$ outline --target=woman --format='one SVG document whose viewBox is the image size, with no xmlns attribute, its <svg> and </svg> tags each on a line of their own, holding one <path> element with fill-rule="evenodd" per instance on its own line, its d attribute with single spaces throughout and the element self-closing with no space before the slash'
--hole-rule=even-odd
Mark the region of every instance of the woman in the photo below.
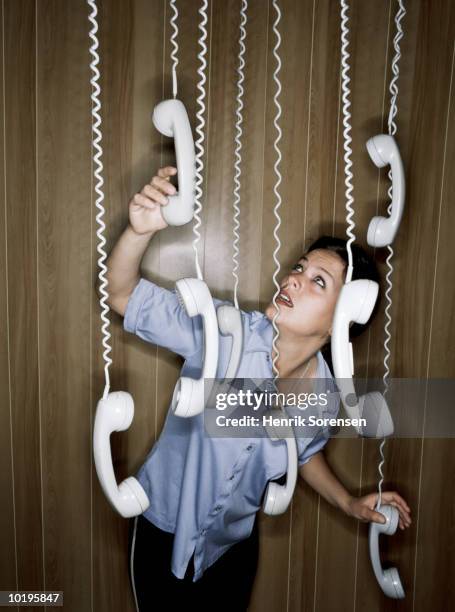
<svg viewBox="0 0 455 612">
<path fill-rule="evenodd" d="M 162 597 L 171 609 L 181 605 L 194 605 L 202 609 L 240 611 L 247 609 L 256 571 L 258 555 L 257 512 L 261 507 L 267 482 L 286 477 L 287 457 L 285 441 L 272 442 L 269 437 L 216 437 L 205 434 L 203 413 L 188 419 L 177 417 L 169 409 L 163 431 L 136 475 L 150 498 L 150 506 L 144 514 L 131 521 L 130 548 L 130 575 L 139 610 L 151 610 Z M 200 317 L 190 318 L 179 302 L 175 293 L 140 277 L 140 262 L 152 235 L 167 226 L 159 210 L 176 191 L 169 178 L 177 173 L 174 167 L 165 167 L 129 203 L 129 224 L 113 249 L 107 262 L 110 306 L 124 318 L 124 329 L 149 342 L 163 346 L 184 357 L 182 375 L 199 377 L 203 358 L 203 335 Z M 281 379 L 318 379 L 335 389 L 331 374 L 320 350 L 328 347 L 334 310 L 348 264 L 344 241 L 325 237 L 313 244 L 281 282 L 279 326 L 277 365 Z M 357 498 L 349 494 L 330 469 L 321 451 L 330 436 L 327 428 L 297 436 L 299 472 L 302 478 L 329 502 L 354 518 L 364 521 L 384 522 L 383 516 L 375 511 L 376 493 Z M 272 362 L 276 355 L 272 351 L 274 306 L 271 302 L 264 311 L 242 312 L 244 340 L 242 357 L 237 375 L 239 379 L 273 379 Z M 354 278 L 378 278 L 374 264 L 360 247 L 354 246 Z M 383 492 L 382 501 L 397 506 L 402 530 L 410 524 L 410 508 L 397 492 Z M 217 378 L 224 378 L 229 355 L 230 339 L 221 335 Z M 330 417 L 338 415 L 339 403 L 335 393 L 323 412 Z M 352 336 L 366 326 L 351 326 Z M 224 302 L 214 298 L 215 308 Z"/>
</svg>

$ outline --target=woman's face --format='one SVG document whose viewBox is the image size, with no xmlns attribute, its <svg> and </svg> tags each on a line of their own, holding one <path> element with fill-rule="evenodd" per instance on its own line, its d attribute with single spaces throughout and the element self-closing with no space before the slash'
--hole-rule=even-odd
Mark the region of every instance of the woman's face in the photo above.
<svg viewBox="0 0 455 612">
<path fill-rule="evenodd" d="M 279 317 L 277 321 L 280 331 L 289 332 L 293 335 L 305 337 L 311 336 L 319 338 L 325 342 L 330 334 L 335 308 L 340 291 L 344 283 L 346 264 L 336 253 L 327 249 L 315 249 L 302 256 L 292 268 L 290 274 L 284 277 L 280 285 L 283 297 L 277 297 L 276 301 L 280 308 Z M 272 301 L 266 308 L 265 314 L 271 322 L 277 310 Z M 291 300 L 286 301 L 286 296 Z"/>
</svg>

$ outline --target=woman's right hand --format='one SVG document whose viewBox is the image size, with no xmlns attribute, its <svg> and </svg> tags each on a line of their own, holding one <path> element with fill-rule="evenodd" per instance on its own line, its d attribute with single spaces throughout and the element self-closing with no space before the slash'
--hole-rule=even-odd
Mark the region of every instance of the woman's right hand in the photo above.
<svg viewBox="0 0 455 612">
<path fill-rule="evenodd" d="M 129 221 L 132 228 L 137 234 L 143 234 L 152 233 L 168 226 L 161 213 L 161 207 L 168 204 L 168 195 L 172 195 L 176 193 L 175 187 L 169 182 L 171 177 L 177 173 L 177 168 L 169 166 L 158 169 L 158 174 L 154 176 L 150 182 L 144 186 L 140 193 L 136 193 L 131 200 L 129 204 Z"/>
</svg>

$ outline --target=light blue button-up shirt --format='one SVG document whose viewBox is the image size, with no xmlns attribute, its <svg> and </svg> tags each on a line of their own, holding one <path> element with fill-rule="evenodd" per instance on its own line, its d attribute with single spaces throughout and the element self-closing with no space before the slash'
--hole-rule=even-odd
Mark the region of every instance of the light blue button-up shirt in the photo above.
<svg viewBox="0 0 455 612">
<path fill-rule="evenodd" d="M 203 413 L 189 418 L 176 417 L 169 406 L 163 429 L 136 476 L 150 498 L 150 505 L 143 515 L 159 528 L 175 534 L 170 570 L 179 578 L 184 578 L 189 560 L 194 552 L 194 581 L 235 543 L 249 536 L 268 481 L 284 475 L 287 469 L 287 448 L 284 440 L 272 442 L 268 436 L 249 438 L 209 436 L 205 430 Z M 189 317 L 177 298 L 176 293 L 142 278 L 130 295 L 124 318 L 124 329 L 151 343 L 167 348 L 185 358 L 181 376 L 201 377 L 203 351 L 203 330 L 201 317 Z M 243 351 L 237 378 L 274 379 L 271 358 L 273 326 L 264 314 L 258 311 L 241 311 L 244 337 Z M 325 445 L 330 435 L 328 427 L 311 428 L 305 438 L 300 430 L 296 437 L 300 466 Z M 321 414 L 325 417 L 336 417 L 339 407 L 339 398 L 333 378 L 320 350 L 317 354 L 318 362 L 317 383 L 322 381 L 325 388 L 335 392 Z M 231 337 L 219 334 L 219 355 L 217 378 L 224 378 L 230 354 Z M 215 308 L 228 302 L 213 298 Z"/>
</svg>

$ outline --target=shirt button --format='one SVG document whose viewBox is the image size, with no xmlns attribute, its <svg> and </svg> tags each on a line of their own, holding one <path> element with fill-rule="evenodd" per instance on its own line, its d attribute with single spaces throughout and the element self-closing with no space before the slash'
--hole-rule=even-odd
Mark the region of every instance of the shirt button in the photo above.
<svg viewBox="0 0 455 612">
<path fill-rule="evenodd" d="M 207 529 L 202 529 L 200 533 L 201 535 L 205 535 L 207 531 Z"/>
<path fill-rule="evenodd" d="M 229 478 L 228 480 L 233 480 L 235 476 L 235 474 L 232 474 Z"/>
<path fill-rule="evenodd" d="M 246 450 L 250 451 L 253 447 L 252 443 L 251 445 L 250 443 L 246 448 Z"/>
<path fill-rule="evenodd" d="M 217 505 L 214 509 L 216 512 L 220 511 L 222 507 L 221 505 Z"/>
</svg>

